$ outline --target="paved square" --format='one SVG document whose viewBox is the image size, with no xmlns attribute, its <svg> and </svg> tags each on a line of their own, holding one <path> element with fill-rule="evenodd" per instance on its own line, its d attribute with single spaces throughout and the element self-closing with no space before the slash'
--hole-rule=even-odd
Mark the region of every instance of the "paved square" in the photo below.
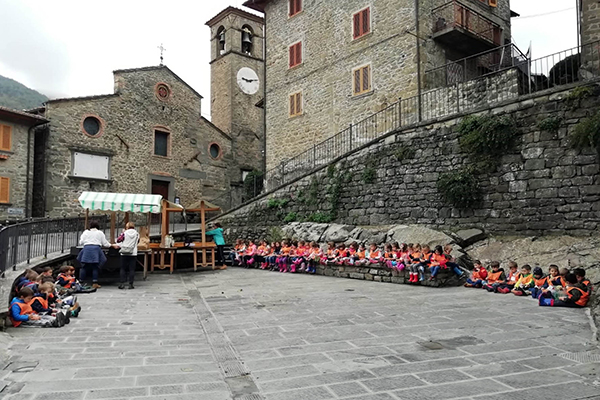
<svg viewBox="0 0 600 400">
<path fill-rule="evenodd" d="M 12 360 L 0 376 L 6 386 L 0 396 L 9 399 L 128 399 L 132 398 L 225 400 L 229 399 L 306 400 L 331 399 L 506 399 L 510 398 L 545 399 L 600 399 L 600 353 L 592 340 L 592 330 L 585 310 L 541 308 L 531 299 L 462 288 L 436 289 L 325 277 L 285 274 L 253 270 L 231 269 L 222 271 L 175 275 L 155 274 L 132 291 L 106 286 L 93 295 L 81 296 L 83 314 L 62 329 L 13 329 Z"/>
</svg>

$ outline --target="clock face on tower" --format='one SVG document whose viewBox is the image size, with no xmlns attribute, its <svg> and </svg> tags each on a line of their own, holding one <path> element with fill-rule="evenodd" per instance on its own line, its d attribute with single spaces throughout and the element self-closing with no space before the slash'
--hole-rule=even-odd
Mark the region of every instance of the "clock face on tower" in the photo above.
<svg viewBox="0 0 600 400">
<path fill-rule="evenodd" d="M 260 85 L 258 76 L 255 71 L 247 67 L 243 67 L 238 71 L 237 76 L 237 82 L 241 90 L 245 93 L 251 95 L 257 93 L 259 89 Z"/>
</svg>

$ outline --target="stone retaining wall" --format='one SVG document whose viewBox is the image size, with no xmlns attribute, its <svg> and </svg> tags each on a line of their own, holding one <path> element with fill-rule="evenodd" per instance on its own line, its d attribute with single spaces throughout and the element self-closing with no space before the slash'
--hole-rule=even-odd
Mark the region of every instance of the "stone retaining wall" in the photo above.
<svg viewBox="0 0 600 400">
<path fill-rule="evenodd" d="M 484 113 L 510 117 L 515 121 L 518 131 L 517 143 L 513 151 L 504 155 L 496 172 L 480 175 L 480 185 L 483 191 L 483 203 L 472 209 L 456 209 L 444 202 L 438 193 L 437 182 L 441 174 L 460 169 L 470 164 L 467 156 L 460 149 L 456 127 L 462 118 L 455 118 L 392 133 L 319 171 L 268 194 L 219 218 L 225 226 L 261 235 L 269 229 L 294 220 L 319 220 L 325 213 L 334 214 L 335 222 L 351 225 L 417 224 L 447 230 L 476 227 L 490 233 L 528 235 L 568 234 L 575 236 L 597 235 L 600 219 L 600 176 L 599 157 L 594 149 L 575 150 L 570 147 L 568 137 L 580 120 L 597 112 L 600 100 L 597 95 L 585 98 L 569 95 L 570 89 L 541 94 L 489 110 Z M 551 132 L 538 128 L 539 123 L 550 118 L 560 118 L 559 129 Z M 402 159 L 396 155 L 404 148 L 414 149 L 414 157 Z"/>
</svg>

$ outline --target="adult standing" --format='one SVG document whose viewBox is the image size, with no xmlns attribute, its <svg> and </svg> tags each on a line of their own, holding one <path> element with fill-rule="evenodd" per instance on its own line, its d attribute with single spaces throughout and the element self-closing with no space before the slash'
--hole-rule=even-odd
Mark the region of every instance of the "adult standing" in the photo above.
<svg viewBox="0 0 600 400">
<path fill-rule="evenodd" d="M 124 289 L 127 281 L 129 284 L 129 289 L 134 289 L 134 281 L 137 258 L 137 253 L 140 236 L 135 229 L 135 225 L 131 222 L 128 222 L 123 233 L 119 239 L 121 243 L 117 245 L 120 247 L 121 260 L 120 277 L 120 282 L 119 289 Z"/>
<path fill-rule="evenodd" d="M 212 237 L 217 247 L 217 263 L 221 266 L 220 269 L 225 269 L 227 268 L 225 263 L 224 250 L 225 243 L 223 235 L 223 229 L 220 223 L 213 223 L 213 229 L 204 233 Z"/>
<path fill-rule="evenodd" d="M 107 240 L 104 233 L 100 231 L 98 222 L 92 221 L 90 224 L 90 229 L 83 231 L 78 244 L 83 246 L 83 249 L 78 253 L 77 260 L 81 263 L 80 276 L 80 281 L 85 284 L 90 274 L 92 277 L 92 287 L 96 289 L 101 287 L 98 282 L 99 269 L 107 260 L 101 247 L 111 247 L 111 244 Z"/>
</svg>

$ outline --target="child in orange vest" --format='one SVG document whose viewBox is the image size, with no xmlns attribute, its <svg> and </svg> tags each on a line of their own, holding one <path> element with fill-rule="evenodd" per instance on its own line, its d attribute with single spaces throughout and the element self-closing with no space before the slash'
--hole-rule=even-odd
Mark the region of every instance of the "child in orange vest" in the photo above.
<svg viewBox="0 0 600 400">
<path fill-rule="evenodd" d="M 431 273 L 430 281 L 435 280 L 437 276 L 441 269 L 447 269 L 447 259 L 444 253 L 443 247 L 439 245 L 435 247 L 434 253 L 430 256 L 430 262 L 429 266 Z"/>
<path fill-rule="evenodd" d="M 534 286 L 533 280 L 533 276 L 531 272 L 531 266 L 526 264 L 521 267 L 521 273 L 519 278 L 514 287 L 511 291 L 514 294 L 518 296 L 529 295 L 529 289 Z"/>
<path fill-rule="evenodd" d="M 481 288 L 486 280 L 488 275 L 487 270 L 484 268 L 479 260 L 474 260 L 474 268 L 472 272 L 471 271 L 471 276 L 467 280 L 467 282 L 463 285 L 466 287 Z"/>
<path fill-rule="evenodd" d="M 586 306 L 589 299 L 589 295 L 587 291 L 577 286 L 578 283 L 577 278 L 574 274 L 567 274 L 565 278 L 566 285 L 563 294 L 559 295 L 557 299 L 544 297 L 540 297 L 539 302 L 539 306 L 566 307 L 580 308 Z"/>
<path fill-rule="evenodd" d="M 364 244 L 361 244 L 358 248 L 354 265 L 361 266 L 367 265 L 368 261 L 366 256 L 367 252 L 366 248 Z"/>
<path fill-rule="evenodd" d="M 497 261 L 493 261 L 490 265 L 492 270 L 493 271 L 489 272 L 485 283 L 483 284 L 483 288 L 490 292 L 496 292 L 499 285 L 505 283 L 506 277 L 505 273 L 503 268 L 500 268 L 500 263 Z"/>
<path fill-rule="evenodd" d="M 421 251 L 421 245 L 417 243 L 412 247 L 412 251 L 409 255 L 409 260 L 410 264 L 409 265 L 410 274 L 409 283 L 415 283 L 419 281 L 419 268 L 423 255 Z"/>
<path fill-rule="evenodd" d="M 14 327 L 22 326 L 33 327 L 60 327 L 65 325 L 65 316 L 62 312 L 58 312 L 56 316 L 46 315 L 40 315 L 35 312 L 30 305 L 34 297 L 33 291 L 29 288 L 22 288 L 19 292 L 17 297 L 13 298 L 10 305 L 9 317 Z"/>
<path fill-rule="evenodd" d="M 383 261 L 383 255 L 382 253 L 378 248 L 377 244 L 376 243 L 372 243 L 371 242 L 369 251 L 367 255 L 370 264 L 377 264 Z"/>
<path fill-rule="evenodd" d="M 591 281 L 587 279 L 586 278 L 586 271 L 582 268 L 577 268 L 573 270 L 574 275 L 577 277 L 579 287 L 587 291 L 589 295 L 591 295 L 593 291 L 593 287 Z"/>
<path fill-rule="evenodd" d="M 323 255 L 323 253 L 318 243 L 313 241 L 310 245 L 310 252 L 308 256 L 308 267 L 306 270 L 307 273 L 316 274 L 316 268 Z"/>
<path fill-rule="evenodd" d="M 505 294 L 510 293 L 516 283 L 520 279 L 520 274 L 518 271 L 518 264 L 511 260 L 508 264 L 509 268 L 509 272 L 505 283 L 499 285 L 496 292 Z"/>
<path fill-rule="evenodd" d="M 530 290 L 532 298 L 539 299 L 544 289 L 548 288 L 548 277 L 544 275 L 543 270 L 539 267 L 535 267 L 533 271 L 533 286 Z"/>
</svg>

